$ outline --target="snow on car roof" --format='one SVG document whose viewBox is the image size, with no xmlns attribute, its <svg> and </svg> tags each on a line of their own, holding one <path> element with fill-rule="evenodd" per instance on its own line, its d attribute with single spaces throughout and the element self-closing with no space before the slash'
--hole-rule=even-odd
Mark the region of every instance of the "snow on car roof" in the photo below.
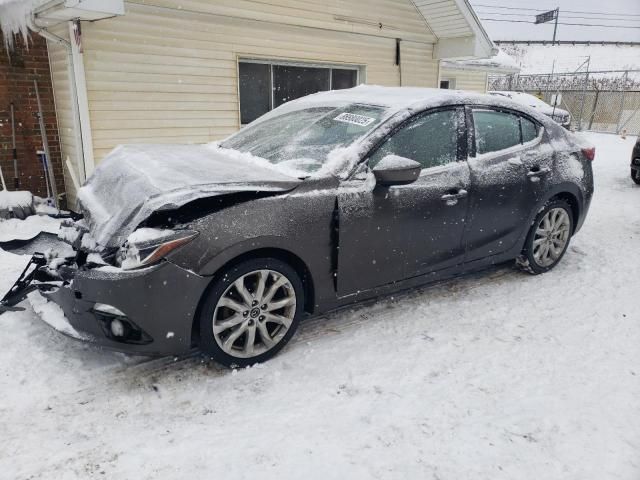
<svg viewBox="0 0 640 480">
<path fill-rule="evenodd" d="M 388 109 L 388 117 L 400 111 L 411 110 L 421 110 L 442 105 L 467 104 L 494 105 L 523 110 L 532 115 L 535 110 L 529 109 L 521 103 L 513 101 L 509 98 L 460 90 L 413 87 L 389 87 L 373 85 L 361 85 L 350 89 L 336 90 L 315 93 L 286 103 L 268 113 L 255 122 L 258 122 L 293 111 L 310 108 L 331 107 L 340 107 L 355 103 L 378 106 Z M 545 117 L 538 116 L 542 122 Z"/>
<path fill-rule="evenodd" d="M 351 103 L 360 103 L 380 106 L 399 110 L 421 104 L 428 100 L 434 102 L 466 98 L 472 92 L 431 88 L 407 87 L 388 87 L 373 85 L 361 85 L 353 88 L 320 92 L 298 99 L 288 103 L 295 103 L 300 106 L 323 104 L 332 105 L 339 105 Z"/>
</svg>

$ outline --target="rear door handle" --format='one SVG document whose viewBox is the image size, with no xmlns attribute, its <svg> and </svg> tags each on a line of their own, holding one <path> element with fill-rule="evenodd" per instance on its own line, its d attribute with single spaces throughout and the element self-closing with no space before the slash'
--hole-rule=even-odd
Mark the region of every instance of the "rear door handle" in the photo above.
<svg viewBox="0 0 640 480">
<path fill-rule="evenodd" d="M 539 180 L 538 176 L 539 177 L 545 175 L 551 172 L 551 168 L 545 167 L 541 168 L 536 166 L 536 167 L 531 168 L 527 175 L 532 181 Z"/>
<path fill-rule="evenodd" d="M 444 201 L 447 206 L 453 206 L 457 204 L 459 199 L 467 197 L 468 193 L 465 189 L 460 189 L 453 193 L 448 193 L 441 196 L 441 200 Z"/>
</svg>

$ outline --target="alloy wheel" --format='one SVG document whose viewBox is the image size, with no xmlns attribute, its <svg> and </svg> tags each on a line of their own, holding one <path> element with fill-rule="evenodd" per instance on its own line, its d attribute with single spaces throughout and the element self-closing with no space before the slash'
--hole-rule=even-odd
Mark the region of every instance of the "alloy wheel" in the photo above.
<svg viewBox="0 0 640 480">
<path fill-rule="evenodd" d="M 289 279 L 281 273 L 273 270 L 263 269 L 250 272 L 241 276 L 232 283 L 220 297 L 214 310 L 212 327 L 215 340 L 219 347 L 227 354 L 237 358 L 250 358 L 263 354 L 277 345 L 285 336 L 295 317 L 297 300 L 294 287 Z"/>
<path fill-rule="evenodd" d="M 563 208 L 552 208 L 542 217 L 537 226 L 533 243 L 533 256 L 537 264 L 542 267 L 549 267 L 559 260 L 566 246 L 570 236 L 571 221 L 568 212 Z"/>
</svg>

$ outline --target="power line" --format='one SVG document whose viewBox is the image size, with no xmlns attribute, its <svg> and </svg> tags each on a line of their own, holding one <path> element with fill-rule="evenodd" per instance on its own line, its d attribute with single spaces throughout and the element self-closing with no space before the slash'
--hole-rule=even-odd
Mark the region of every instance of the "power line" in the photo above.
<svg viewBox="0 0 640 480">
<path fill-rule="evenodd" d="M 591 27 L 610 27 L 632 29 L 640 29 L 640 26 L 616 25 L 608 24 L 592 24 L 576 23 L 558 22 L 558 25 L 586 26 Z M 487 21 L 501 22 L 514 23 L 521 23 L 536 24 L 532 21 L 518 20 L 512 20 L 489 18 L 480 18 L 480 20 Z"/>
<path fill-rule="evenodd" d="M 639 22 L 640 19 L 615 18 L 597 17 L 589 17 L 574 15 L 566 15 L 562 14 L 562 18 L 574 18 L 592 20 L 620 21 L 635 22 Z M 488 15 L 511 16 L 516 16 L 525 17 L 531 15 L 527 13 L 507 13 L 499 12 L 479 11 L 478 13 L 482 15 L 484 14 Z"/>
<path fill-rule="evenodd" d="M 561 45 L 576 45 L 599 46 L 604 45 L 627 46 L 633 46 L 635 47 L 640 46 L 640 42 L 629 41 L 593 40 L 556 40 L 554 44 Z M 551 44 L 551 40 L 501 40 L 497 39 L 493 41 L 498 45 L 544 45 Z M 634 58 L 637 56 L 634 55 L 628 58 Z"/>
<path fill-rule="evenodd" d="M 640 14 L 619 13 L 607 12 L 581 11 L 565 10 L 561 10 L 562 13 L 592 14 L 597 15 L 613 16 L 617 16 L 630 17 L 628 16 L 640 17 Z M 519 7 L 511 7 L 495 5 L 481 4 L 475 4 L 474 7 L 486 7 L 498 9 L 514 10 L 527 11 L 544 12 L 549 10 L 544 9 L 540 9 Z"/>
<path fill-rule="evenodd" d="M 634 22 L 640 22 L 640 19 L 611 18 L 601 17 L 589 17 L 570 15 L 564 15 L 563 13 L 562 18 L 573 18 L 591 20 L 617 21 Z M 513 13 L 489 12 L 481 11 L 483 12 L 478 12 L 479 14 L 507 16 L 527 17 L 529 14 L 524 13 L 521 14 Z"/>
</svg>

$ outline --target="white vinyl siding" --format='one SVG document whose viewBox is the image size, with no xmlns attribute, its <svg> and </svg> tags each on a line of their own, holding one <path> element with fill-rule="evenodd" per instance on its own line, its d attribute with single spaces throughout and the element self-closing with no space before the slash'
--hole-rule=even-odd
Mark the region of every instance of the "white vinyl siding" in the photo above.
<svg viewBox="0 0 640 480">
<path fill-rule="evenodd" d="M 154 6 L 126 2 L 126 15 L 93 23 L 83 23 L 83 45 L 95 159 L 97 164 L 114 146 L 123 143 L 201 143 L 222 138 L 239 129 L 237 62 L 244 58 L 360 66 L 367 83 L 393 86 L 400 85 L 400 70 L 396 64 L 396 37 L 401 38 L 402 84 L 408 86 L 437 86 L 437 61 L 433 61 L 433 38 L 416 9 L 406 0 L 373 0 L 363 0 L 332 2 L 305 0 L 282 0 L 270 3 L 230 0 L 211 2 L 202 0 L 182 1 L 178 10 L 174 2 L 154 0 Z M 362 12 L 376 12 L 377 16 L 366 21 L 379 21 L 396 28 L 390 29 L 355 22 L 365 16 Z M 352 22 L 337 18 L 354 18 Z"/>
<path fill-rule="evenodd" d="M 481 71 L 463 70 L 459 70 L 442 68 L 440 72 L 440 79 L 455 79 L 455 89 L 473 91 L 482 93 L 486 93 L 487 79 L 487 73 Z"/>
</svg>

